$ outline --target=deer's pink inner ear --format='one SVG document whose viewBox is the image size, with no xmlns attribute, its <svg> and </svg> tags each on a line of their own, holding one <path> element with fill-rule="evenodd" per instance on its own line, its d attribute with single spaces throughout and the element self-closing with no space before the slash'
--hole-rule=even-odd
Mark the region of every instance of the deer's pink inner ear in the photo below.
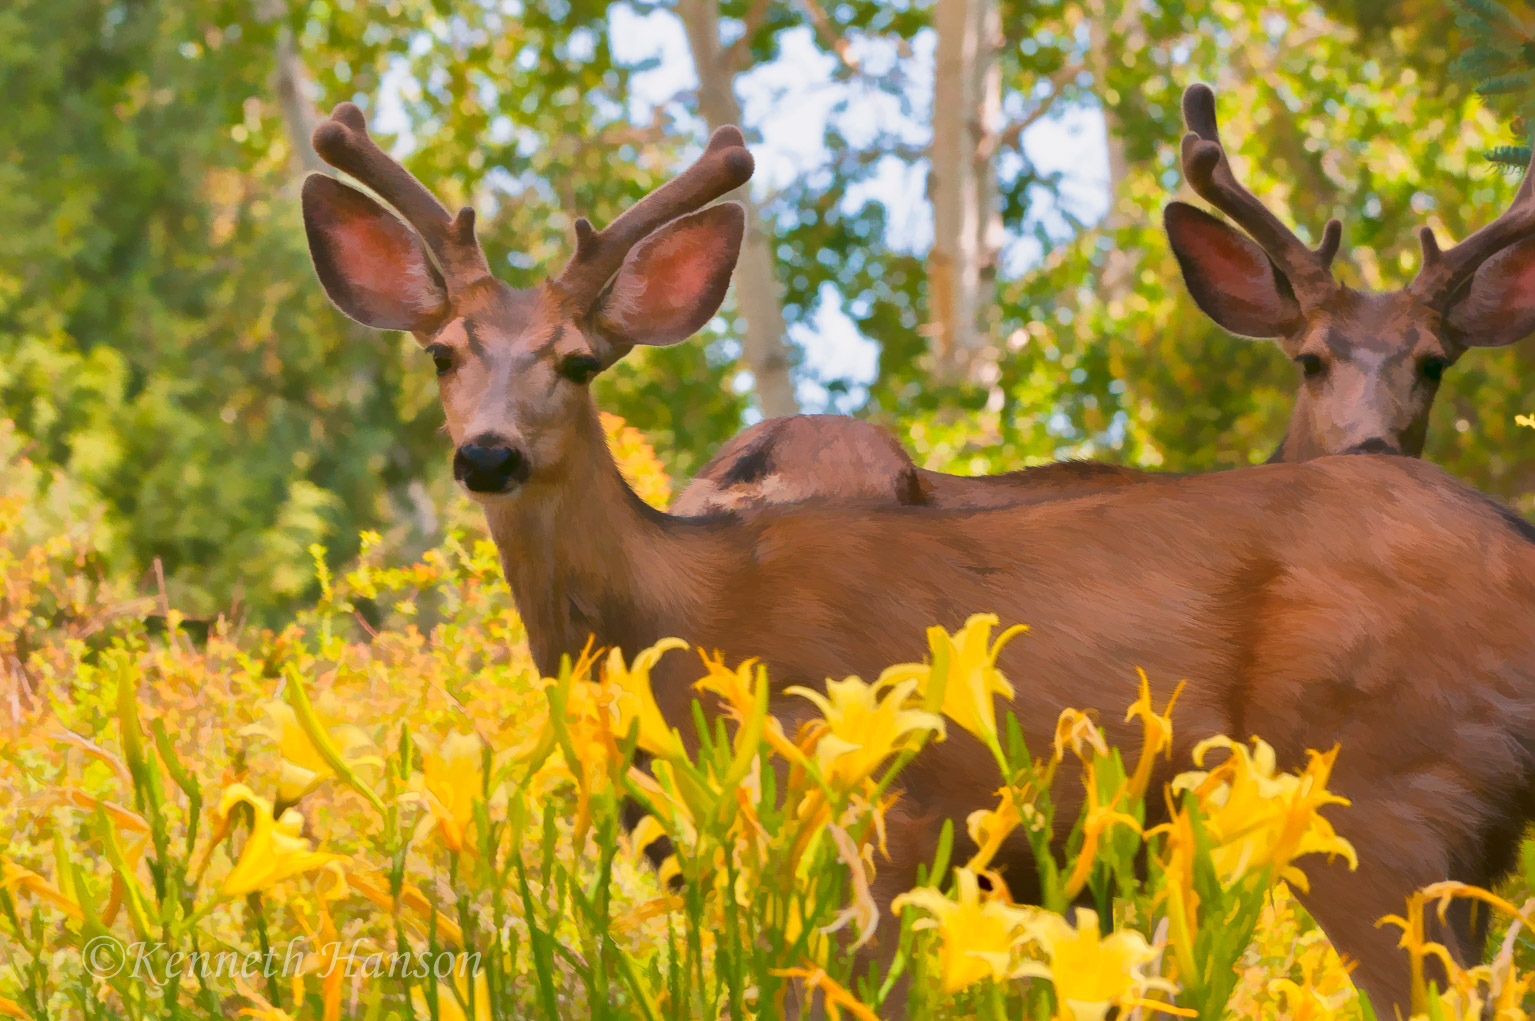
<svg viewBox="0 0 1535 1021">
<path fill-rule="evenodd" d="M 597 325 L 603 334 L 628 344 L 669 345 L 690 337 L 714 315 L 724 298 L 744 234 L 744 212 L 736 203 L 724 203 L 673 221 L 657 229 L 632 250 L 596 310 Z"/>
<path fill-rule="evenodd" d="M 430 261 L 418 236 L 395 216 L 364 194 L 323 175 L 311 175 L 304 185 L 303 202 L 307 236 L 316 270 L 329 297 L 344 313 L 363 324 L 382 329 L 428 331 L 440 324 L 448 313 L 448 294 L 440 276 Z"/>
<path fill-rule="evenodd" d="M 1464 295 L 1449 311 L 1446 321 L 1459 342 L 1468 347 L 1495 347 L 1514 343 L 1535 331 L 1535 239 L 1528 239 L 1502 250 L 1490 258 L 1478 269 Z"/>
<path fill-rule="evenodd" d="M 1299 320 L 1300 310 L 1287 282 L 1256 242 L 1197 208 L 1176 201 L 1168 206 L 1163 219 L 1188 290 L 1203 311 L 1228 331 L 1242 336 L 1267 338 L 1281 336 L 1291 331 Z"/>
</svg>

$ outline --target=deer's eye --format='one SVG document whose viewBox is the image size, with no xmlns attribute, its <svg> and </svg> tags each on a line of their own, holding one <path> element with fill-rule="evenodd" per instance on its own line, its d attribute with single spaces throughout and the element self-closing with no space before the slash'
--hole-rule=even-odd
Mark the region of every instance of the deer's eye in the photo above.
<svg viewBox="0 0 1535 1021">
<path fill-rule="evenodd" d="M 1442 378 L 1443 374 L 1450 364 L 1448 359 L 1438 356 L 1430 356 L 1421 362 L 1419 368 L 1424 378 L 1431 382 L 1438 383 Z"/>
<path fill-rule="evenodd" d="M 427 347 L 427 352 L 432 358 L 436 373 L 440 376 L 450 371 L 454 366 L 453 354 L 451 349 L 445 345 L 438 344 Z"/>
<path fill-rule="evenodd" d="M 1301 354 L 1294 359 L 1301 369 L 1305 378 L 1315 378 L 1321 375 L 1325 370 L 1325 364 L 1319 356 L 1312 354 Z"/>
<path fill-rule="evenodd" d="M 588 383 L 602 368 L 601 363 L 594 357 L 587 355 L 572 355 L 567 357 L 561 362 L 558 370 L 561 376 L 574 383 L 579 384 Z"/>
</svg>

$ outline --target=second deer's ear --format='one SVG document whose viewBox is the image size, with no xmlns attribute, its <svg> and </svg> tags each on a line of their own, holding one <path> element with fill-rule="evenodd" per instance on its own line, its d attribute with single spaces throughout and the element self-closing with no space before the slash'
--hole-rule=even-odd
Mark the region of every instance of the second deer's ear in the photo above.
<svg viewBox="0 0 1535 1021">
<path fill-rule="evenodd" d="M 313 263 L 327 295 L 342 312 L 362 324 L 379 329 L 429 332 L 441 325 L 449 310 L 448 290 L 417 234 L 372 198 L 323 174 L 310 174 L 302 189 L 302 203 L 306 232 Z"/>
<path fill-rule="evenodd" d="M 744 210 L 738 203 L 725 202 L 676 219 L 656 229 L 634 247 L 591 313 L 598 333 L 618 345 L 672 345 L 694 334 L 717 312 L 725 296 L 744 235 Z"/>
<path fill-rule="evenodd" d="M 1287 280 L 1255 241 L 1203 211 L 1182 202 L 1171 202 L 1164 211 L 1164 225 L 1188 290 L 1201 309 L 1223 328 L 1240 336 L 1260 338 L 1280 337 L 1291 332 L 1300 322 L 1300 307 Z"/>
<path fill-rule="evenodd" d="M 1447 313 L 1446 320 L 1457 342 L 1467 347 L 1495 347 L 1511 344 L 1535 332 L 1535 239 L 1526 239 L 1499 252 L 1485 261 L 1476 272 L 1469 286 Z"/>
</svg>

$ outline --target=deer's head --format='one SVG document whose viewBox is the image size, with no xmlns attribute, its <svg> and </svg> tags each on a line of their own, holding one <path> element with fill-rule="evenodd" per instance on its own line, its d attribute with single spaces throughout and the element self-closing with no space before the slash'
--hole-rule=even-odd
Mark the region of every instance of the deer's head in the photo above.
<svg viewBox="0 0 1535 1021">
<path fill-rule="evenodd" d="M 587 383 L 637 345 L 672 345 L 700 329 L 721 306 L 742 240 L 745 214 L 735 202 L 700 208 L 748 180 L 754 166 L 739 131 L 731 126 L 715 132 L 704 154 L 690 169 L 639 201 L 601 232 L 584 219 L 576 221 L 576 250 L 559 276 L 526 291 L 495 279 L 476 239 L 472 208 L 452 216 L 430 191 L 372 141 L 359 108 L 343 102 L 314 134 L 314 148 L 326 161 L 367 185 L 401 214 L 397 216 L 363 193 L 322 174 L 310 175 L 303 188 L 303 211 L 311 255 L 327 295 L 345 314 L 368 327 L 411 332 L 435 363 L 449 432 L 455 445 L 453 474 L 470 496 L 486 503 L 566 473 L 574 434 L 591 417 Z"/>
<path fill-rule="evenodd" d="M 1508 211 L 1449 250 L 1440 250 L 1430 227 L 1420 229 L 1423 263 L 1411 285 L 1389 293 L 1360 292 L 1336 283 L 1329 268 L 1341 240 L 1341 223 L 1330 220 L 1316 249 L 1309 248 L 1235 178 L 1218 135 L 1213 92 L 1198 83 L 1184 92 L 1183 114 L 1190 131 L 1182 140 L 1183 173 L 1196 192 L 1239 225 L 1245 234 L 1188 204 L 1170 202 L 1163 220 L 1188 288 L 1200 308 L 1226 330 L 1243 337 L 1275 339 L 1297 366 L 1299 386 L 1289 431 L 1274 459 L 1295 461 L 1326 454 L 1357 452 L 1422 454 L 1431 405 L 1444 372 L 1470 348 L 1509 345 L 1535 330 L 1535 196 L 1529 171 Z"/>
</svg>

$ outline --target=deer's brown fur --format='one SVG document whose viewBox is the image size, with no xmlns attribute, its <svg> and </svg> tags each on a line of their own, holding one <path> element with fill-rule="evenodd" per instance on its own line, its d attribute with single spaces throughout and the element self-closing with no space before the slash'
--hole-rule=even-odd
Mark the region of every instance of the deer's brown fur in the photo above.
<svg viewBox="0 0 1535 1021">
<path fill-rule="evenodd" d="M 1101 707 L 1109 737 L 1133 748 L 1138 736 L 1116 720 L 1135 693 L 1135 667 L 1145 668 L 1160 701 L 1185 677 L 1172 769 L 1187 767 L 1193 742 L 1213 734 L 1264 735 L 1291 766 L 1309 750 L 1343 746 L 1334 786 L 1355 803 L 1334 817 L 1364 863 L 1358 874 L 1315 864 L 1308 906 L 1341 950 L 1361 961 L 1355 976 L 1383 1012 L 1406 1003 L 1406 959 L 1373 923 L 1419 886 L 1445 877 L 1485 884 L 1509 864 L 1535 776 L 1535 544 L 1508 513 L 1431 466 L 1402 458 L 1345 457 L 1181 478 L 1027 505 L 965 510 L 824 500 L 687 519 L 651 510 L 624 483 L 608 449 L 580 368 L 610 363 L 635 344 L 663 343 L 712 314 L 741 238 L 739 211 L 717 205 L 650 228 L 584 310 L 556 282 L 522 292 L 488 279 L 452 280 L 412 295 L 428 276 L 407 269 L 427 256 L 379 218 L 393 215 L 328 179 L 305 185 L 306 224 L 320 277 L 343 309 L 365 323 L 418 310 L 407 325 L 438 360 L 446 418 L 467 494 L 482 503 L 541 670 L 594 639 L 629 654 L 670 635 L 736 660 L 762 656 L 776 688 L 854 674 L 873 677 L 888 663 L 922 658 L 927 625 L 954 627 L 978 610 L 1033 627 L 1001 659 L 1018 692 L 1010 707 L 1034 748 L 1045 748 L 1063 706 Z M 882 903 L 910 885 L 938 823 L 992 803 L 996 768 L 975 739 L 959 731 L 923 752 L 903 775 L 895 862 L 878 872 Z M 687 733 L 696 661 L 673 652 L 652 674 L 665 716 Z M 1030 860 L 1017 845 L 997 859 L 1013 882 L 1025 888 Z M 783 697 L 775 702 L 790 728 L 810 704 Z M 1063 785 L 1063 818 L 1077 811 L 1076 792 Z"/>
<path fill-rule="evenodd" d="M 1068 495 L 1083 495 L 1126 484 L 1157 481 L 1168 476 L 1100 462 L 1064 461 L 999 474 L 973 477 L 946 474 L 918 467 L 890 431 L 867 421 L 840 415 L 799 415 L 764 420 L 728 441 L 679 494 L 670 509 L 677 515 L 694 516 L 812 500 L 867 500 L 899 505 L 944 508 L 985 508 L 1038 502 Z"/>
</svg>

